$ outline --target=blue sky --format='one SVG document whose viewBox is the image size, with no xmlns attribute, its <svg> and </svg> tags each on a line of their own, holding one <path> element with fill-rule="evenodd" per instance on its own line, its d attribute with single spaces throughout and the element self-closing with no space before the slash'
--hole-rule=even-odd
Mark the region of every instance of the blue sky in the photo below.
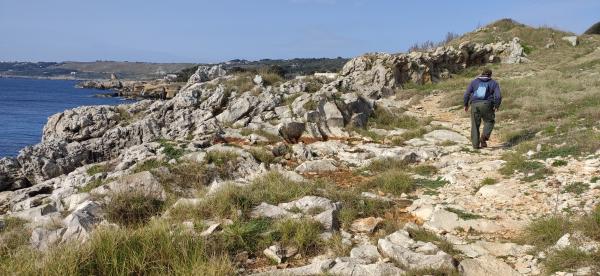
<svg viewBox="0 0 600 276">
<path fill-rule="evenodd" d="M 569 31 L 580 33 L 600 19 L 600 0 L 508 0 L 484 1 L 334 0 L 222 0 L 218 1 L 148 0 L 102 0 L 94 1 L 72 0 L 0 0 L 0 60 L 11 61 L 119 60 L 165 62 L 213 62 L 241 58 L 246 59 L 312 57 L 350 57 L 373 51 L 394 52 L 406 51 L 408 47 L 418 41 L 443 39 L 447 32 L 463 33 L 501 18 L 509 17 L 529 25 L 547 25 Z"/>
</svg>

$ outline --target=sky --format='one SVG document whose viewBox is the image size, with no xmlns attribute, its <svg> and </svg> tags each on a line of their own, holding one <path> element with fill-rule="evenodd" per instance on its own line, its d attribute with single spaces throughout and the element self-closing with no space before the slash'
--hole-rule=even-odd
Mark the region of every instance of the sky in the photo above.
<svg viewBox="0 0 600 276">
<path fill-rule="evenodd" d="M 600 19 L 600 0 L 505 0 L 489 1 L 431 0 L 427 1 L 397 0 L 200 0 L 16 0 L 0 0 L 0 61 L 83 61 L 106 60 L 162 62 L 219 62 L 238 58 L 249 60 L 304 57 L 352 57 L 368 52 L 403 52 L 416 42 L 442 40 L 448 32 L 464 33 L 502 18 L 512 18 L 522 23 L 534 26 L 545 25 L 580 34 Z"/>
</svg>

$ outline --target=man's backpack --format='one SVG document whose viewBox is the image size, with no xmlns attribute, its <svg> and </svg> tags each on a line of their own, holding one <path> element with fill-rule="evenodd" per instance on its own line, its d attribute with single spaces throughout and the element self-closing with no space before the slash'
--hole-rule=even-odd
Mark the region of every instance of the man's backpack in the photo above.
<svg viewBox="0 0 600 276">
<path fill-rule="evenodd" d="M 486 95 L 489 85 L 490 82 L 479 82 L 478 88 L 477 89 L 473 94 L 473 99 L 477 100 L 481 100 L 485 99 Z"/>
</svg>

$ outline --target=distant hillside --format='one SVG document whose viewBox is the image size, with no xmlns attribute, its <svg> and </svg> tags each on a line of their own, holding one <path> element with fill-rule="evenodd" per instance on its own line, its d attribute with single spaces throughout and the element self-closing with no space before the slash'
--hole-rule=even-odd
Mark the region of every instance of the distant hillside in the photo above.
<svg viewBox="0 0 600 276">
<path fill-rule="evenodd" d="M 600 22 L 597 23 L 593 25 L 587 30 L 586 30 L 584 34 L 600 34 Z"/>
<path fill-rule="evenodd" d="M 109 78 L 113 72 L 120 78 L 127 79 L 152 79 L 159 78 L 168 73 L 176 72 L 193 65 L 190 63 L 157 63 L 135 62 L 97 61 L 93 62 L 0 62 L 0 76 L 34 77 L 49 78 L 84 79 L 100 79 Z"/>
<path fill-rule="evenodd" d="M 186 81 L 197 68 L 198 64 L 188 63 L 158 63 L 136 62 L 97 61 L 93 62 L 0 62 L 0 76 L 15 77 L 49 78 L 72 79 L 108 79 L 113 72 L 121 79 L 128 79 L 139 80 L 160 78 L 170 73 L 177 73 L 180 81 Z M 290 76 L 311 74 L 315 72 L 337 72 L 349 60 L 341 57 L 332 59 L 326 58 L 301 58 L 286 60 L 279 60 L 265 59 L 257 61 L 237 60 L 221 63 L 227 71 L 244 71 L 265 68 L 276 70 L 283 75 Z"/>
<path fill-rule="evenodd" d="M 317 72 L 338 72 L 349 59 L 339 57 L 334 59 L 326 58 L 298 58 L 286 60 L 274 59 L 264 59 L 257 61 L 250 61 L 237 59 L 222 63 L 223 67 L 228 71 L 256 71 L 266 69 L 277 73 L 287 78 L 290 78 L 299 75 L 311 75 Z M 178 81 L 186 81 L 195 71 L 198 65 L 195 65 L 178 72 Z"/>
</svg>

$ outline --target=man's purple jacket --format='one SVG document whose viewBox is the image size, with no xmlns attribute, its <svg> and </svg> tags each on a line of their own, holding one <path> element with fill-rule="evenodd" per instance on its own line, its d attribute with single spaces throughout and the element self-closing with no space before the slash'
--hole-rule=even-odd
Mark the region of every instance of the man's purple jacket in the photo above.
<svg viewBox="0 0 600 276">
<path fill-rule="evenodd" d="M 499 84 L 494 80 L 490 77 L 482 75 L 473 80 L 469 85 L 466 90 L 464 94 L 464 107 L 468 107 L 470 103 L 488 101 L 492 103 L 495 109 L 498 109 L 502 101 L 502 98 Z M 488 87 L 484 97 L 481 99 L 475 98 L 473 95 L 478 88 L 481 82 L 489 82 L 487 86 Z"/>
</svg>

